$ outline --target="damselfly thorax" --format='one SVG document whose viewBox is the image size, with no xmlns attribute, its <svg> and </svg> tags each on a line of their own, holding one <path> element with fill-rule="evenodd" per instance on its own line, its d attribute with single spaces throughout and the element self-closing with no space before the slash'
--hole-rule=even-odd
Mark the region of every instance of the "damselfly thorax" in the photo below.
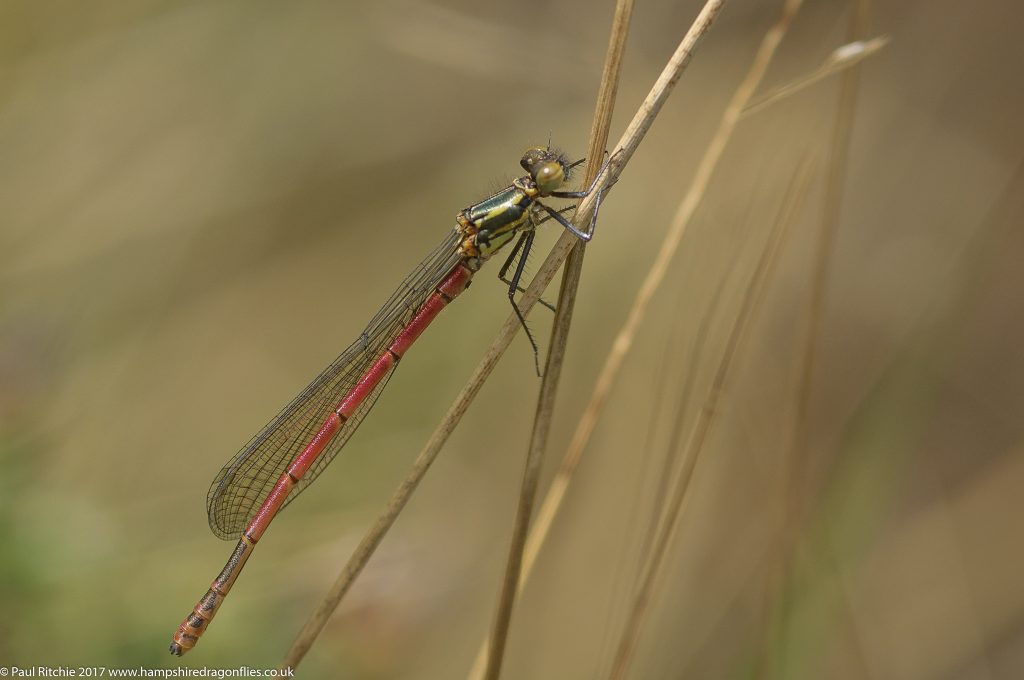
<svg viewBox="0 0 1024 680">
<path fill-rule="evenodd" d="M 467 267 L 474 271 L 478 270 L 484 262 L 519 234 L 533 229 L 548 216 L 537 199 L 551 195 L 562 187 L 568 180 L 573 166 L 568 163 L 563 155 L 548 148 L 535 147 L 528 150 L 519 163 L 529 174 L 515 179 L 510 185 L 487 198 L 458 212 L 456 228 L 462 237 L 459 249 Z"/>
</svg>

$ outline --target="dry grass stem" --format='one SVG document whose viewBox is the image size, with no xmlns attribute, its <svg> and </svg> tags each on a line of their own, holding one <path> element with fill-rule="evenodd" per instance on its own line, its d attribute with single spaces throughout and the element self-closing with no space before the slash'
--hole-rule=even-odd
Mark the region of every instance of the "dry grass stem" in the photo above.
<svg viewBox="0 0 1024 680">
<path fill-rule="evenodd" d="M 820 332 L 825 301 L 827 280 L 840 209 L 859 81 L 859 67 L 846 72 L 841 80 L 838 105 L 829 156 L 820 233 L 818 239 L 811 282 L 811 292 L 800 375 L 791 451 L 788 462 L 790 476 L 803 467 L 807 445 L 807 421 L 817 354 L 817 338 Z M 849 28 L 850 37 L 855 38 L 867 31 L 869 0 L 857 0 L 852 12 Z"/>
<path fill-rule="evenodd" d="M 489 644 L 476 660 L 486 664 L 484 675 L 489 680 L 496 680 L 500 675 L 512 613 L 517 595 L 522 561 L 522 553 L 529 526 L 548 438 L 573 310 L 585 252 L 585 242 L 579 242 L 567 258 L 560 289 L 543 378 L 539 394 L 508 556 Z M 615 12 L 593 119 L 584 186 L 588 186 L 596 176 L 603 162 L 633 6 L 633 0 L 618 0 Z M 477 672 L 475 663 L 470 675 Z"/>
<path fill-rule="evenodd" d="M 766 598 L 768 618 L 758 662 L 761 677 L 771 677 L 782 670 L 784 662 L 781 656 L 785 626 L 785 595 L 793 555 L 806 507 L 807 486 L 797 476 L 807 474 L 808 419 L 817 355 L 817 339 L 820 333 L 825 302 L 826 287 L 841 205 L 860 74 L 860 68 L 847 69 L 840 80 L 838 102 L 828 163 L 822 215 L 810 285 L 811 290 L 795 399 L 796 405 L 788 443 L 784 448 L 781 497 L 784 503 L 777 558 L 768 578 Z M 853 0 L 846 38 L 853 44 L 858 44 L 869 28 L 870 0 Z"/>
<path fill-rule="evenodd" d="M 683 383 L 680 387 L 668 387 L 679 393 L 679 399 L 671 422 L 682 423 L 690 410 L 700 366 L 704 363 L 705 348 L 719 302 L 727 282 L 731 279 L 732 265 L 719 279 L 714 294 L 710 296 L 709 304 L 695 331 L 692 347 L 687 353 L 686 368 L 682 371 Z M 681 449 L 683 432 L 682 427 L 674 427 L 671 432 L 668 443 L 663 447 L 664 453 L 656 479 L 656 488 L 650 496 L 650 506 L 655 512 L 665 505 L 671 480 L 675 478 L 674 470 L 679 462 L 671 453 Z M 654 522 L 647 522 L 644 535 L 637 554 L 644 557 L 650 553 L 657 527 Z M 666 376 L 672 378 L 678 375 L 668 368 L 669 362 L 664 362 Z M 681 317 L 676 325 L 682 327 L 688 326 L 685 319 Z M 665 399 L 664 392 L 659 392 L 660 398 Z M 652 422 L 650 430 L 655 428 L 656 424 Z M 659 419 L 656 414 L 653 420 Z M 648 450 L 652 447 L 648 446 L 644 450 Z"/>
<path fill-rule="evenodd" d="M 890 42 L 889 36 L 880 36 L 867 40 L 858 40 L 850 42 L 834 50 L 818 68 L 806 75 L 776 89 L 748 105 L 742 112 L 743 117 L 756 113 L 784 98 L 792 95 L 816 83 L 821 80 L 855 66 L 865 59 L 877 53 Z"/>
<path fill-rule="evenodd" d="M 813 163 L 805 159 L 798 168 L 787 192 L 770 235 L 743 297 L 741 306 L 730 332 L 713 380 L 682 456 L 682 463 L 658 522 L 650 552 L 641 570 L 637 589 L 616 652 L 609 678 L 619 680 L 626 674 L 647 612 L 652 593 L 680 517 L 694 471 L 718 411 L 721 398 L 724 394 L 733 361 L 744 345 L 753 311 L 759 307 L 780 246 L 807 192 Z"/>
<path fill-rule="evenodd" d="M 662 283 L 683 236 L 703 197 L 711 177 L 743 110 L 761 81 L 769 63 L 793 16 L 802 2 L 790 0 L 785 4 L 782 17 L 766 34 L 747 74 L 735 92 L 724 112 L 720 124 L 699 164 L 693 180 L 670 225 L 656 258 L 636 295 L 628 317 L 617 335 L 559 469 L 538 511 L 533 530 L 528 537 L 524 554 L 524 567 L 520 587 L 529 575 L 566 494 L 571 479 L 601 415 L 608 396 L 634 340 L 638 329 L 645 317 L 650 301 Z"/>
<path fill-rule="evenodd" d="M 512 313 L 506 320 L 471 376 L 414 462 L 412 468 L 393 494 L 385 510 L 365 535 L 327 593 L 297 637 L 282 663 L 282 668 L 295 668 L 308 651 L 328 620 L 396 519 L 445 443 L 520 328 L 518 318 Z M 690 59 L 698 41 L 710 26 L 726 0 L 709 0 L 637 111 L 598 178 L 594 192 L 580 203 L 574 219 L 576 226 L 587 225 L 594 210 L 598 193 L 614 184 L 653 122 Z M 567 232 L 562 234 L 538 269 L 533 280 L 518 302 L 524 315 L 532 309 L 578 240 L 575 236 Z"/>
</svg>

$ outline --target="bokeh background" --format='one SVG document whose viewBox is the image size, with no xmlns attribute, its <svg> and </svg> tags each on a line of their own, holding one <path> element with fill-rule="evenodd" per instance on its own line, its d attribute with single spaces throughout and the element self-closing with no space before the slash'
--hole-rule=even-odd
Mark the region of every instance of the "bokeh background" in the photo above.
<svg viewBox="0 0 1024 680">
<path fill-rule="evenodd" d="M 276 521 L 199 647 L 180 661 L 165 652 L 174 629 L 226 560 L 231 547 L 208 532 L 204 508 L 207 485 L 231 454 L 349 342 L 405 273 L 451 228 L 455 212 L 516 174 L 522 149 L 551 139 L 574 155 L 584 151 L 613 5 L 610 1 L 157 2 L 6 0 L 0 14 L 0 664 L 170 668 L 275 666 L 510 311 L 492 269 L 416 345 L 358 434 L 322 478 Z M 631 678 L 1015 678 L 1024 676 L 1024 493 L 1023 233 L 1022 6 L 1012 1 L 875 0 L 870 33 L 891 35 L 889 47 L 863 64 L 807 420 L 807 454 L 794 471 L 791 445 L 826 167 L 840 81 L 833 77 L 741 123 L 620 377 L 512 625 L 505 678 L 594 678 L 608 674 L 667 470 L 677 465 L 783 195 L 801 158 L 815 158 L 815 176 L 734 365 L 636 651 Z M 529 346 L 519 337 L 300 671 L 308 678 L 462 678 L 492 620 L 538 385 Z M 544 480 L 550 479 L 620 324 L 723 109 L 781 3 L 776 0 L 732 0 L 605 206 L 586 264 Z M 637 3 L 612 135 L 615 140 L 701 5 L 690 1 Z M 845 39 L 848 2 L 807 0 L 766 77 L 767 88 L 808 73 Z M 796 539 L 787 539 L 786 508 L 801 507 Z M 544 338 L 552 315 L 538 308 L 530 323 Z"/>
</svg>

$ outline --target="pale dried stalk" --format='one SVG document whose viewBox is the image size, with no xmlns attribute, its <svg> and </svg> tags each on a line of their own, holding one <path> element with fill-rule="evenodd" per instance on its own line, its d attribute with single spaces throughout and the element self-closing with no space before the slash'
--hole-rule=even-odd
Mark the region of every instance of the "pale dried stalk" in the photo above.
<svg viewBox="0 0 1024 680">
<path fill-rule="evenodd" d="M 837 48 L 829 56 L 818 68 L 806 75 L 776 89 L 748 105 L 742 112 L 743 117 L 756 113 L 784 98 L 792 95 L 821 80 L 853 66 L 878 52 L 890 42 L 889 36 L 880 36 L 867 40 L 855 40 Z"/>
<path fill-rule="evenodd" d="M 393 494 L 386 509 L 365 535 L 327 593 L 297 637 L 282 663 L 282 668 L 295 668 L 308 651 L 332 614 L 395 521 L 454 429 L 520 328 L 517 316 L 511 313 L 475 370 L 414 462 L 410 471 Z M 698 41 L 720 10 L 725 0 L 708 0 L 690 32 L 673 55 L 621 138 L 599 178 L 594 192 L 581 202 L 574 218 L 575 226 L 588 225 L 594 210 L 598 193 L 614 184 L 653 122 L 688 62 Z M 519 306 L 525 315 L 529 312 L 577 242 L 577 237 L 567 232 L 561 235 L 537 271 L 534 279 L 520 299 Z"/>
<path fill-rule="evenodd" d="M 683 236 L 697 208 L 702 200 L 708 184 L 743 110 L 761 81 L 778 44 L 784 35 L 792 16 L 800 7 L 802 0 L 788 0 L 784 6 L 782 18 L 766 34 L 747 74 L 735 92 L 724 112 L 718 128 L 699 164 L 693 180 L 671 223 L 654 262 L 636 295 L 628 317 L 614 340 L 584 413 L 581 417 L 559 469 L 539 509 L 524 552 L 524 580 L 528 577 L 562 503 L 575 470 L 591 437 L 626 356 L 630 351 L 638 329 L 645 317 L 651 299 L 662 283 Z"/>
<path fill-rule="evenodd" d="M 523 575 L 520 580 L 520 590 L 525 585 L 565 496 L 573 475 L 603 410 L 604 404 L 624 359 L 631 348 L 635 330 L 644 319 L 646 310 L 642 307 L 637 314 L 637 304 L 646 307 L 647 300 L 640 301 L 639 293 L 629 318 L 617 336 L 594 389 L 591 399 L 579 423 L 561 465 L 537 513 L 534 529 L 528 537 L 523 560 Z M 852 43 L 837 49 L 823 67 L 816 71 L 813 77 L 800 82 L 799 86 L 787 86 L 745 108 L 740 115 L 741 119 L 798 92 L 823 77 L 834 75 L 858 63 L 863 59 L 876 53 L 888 42 L 887 36 L 864 42 L 853 56 L 843 49 L 859 43 Z M 674 227 L 680 219 L 682 208 L 677 214 L 668 236 L 672 236 Z M 665 239 L 661 249 L 676 246 Z M 477 659 L 485 652 L 482 647 Z"/>
<path fill-rule="evenodd" d="M 469 674 L 470 678 L 484 677 L 494 680 L 499 676 L 511 614 L 520 585 L 522 566 L 522 556 L 535 497 L 543 453 L 546 447 L 573 306 L 580 276 L 585 248 L 582 243 L 575 248 L 566 265 L 544 380 L 541 388 L 510 552 L 496 618 L 489 645 L 485 642 L 480 649 Z M 708 29 L 721 6 L 722 2 L 708 2 L 681 43 L 679 48 L 653 89 L 648 101 L 663 101 L 685 67 L 698 41 Z M 589 152 L 591 163 L 588 178 L 600 165 L 593 160 L 602 157 L 611 116 L 610 96 L 602 93 L 599 97 Z M 618 3 L 605 72 L 606 77 L 613 67 L 617 72 L 632 3 Z M 631 126 L 642 124 L 641 113 L 637 114 Z M 481 674 L 480 670 L 486 663 L 486 670 Z M 604 83 L 613 82 L 605 78 Z"/>
<path fill-rule="evenodd" d="M 855 68 L 846 72 L 840 83 L 839 98 L 829 159 L 820 234 L 816 246 L 807 324 L 805 328 L 803 359 L 800 372 L 796 412 L 793 426 L 792 445 L 788 459 L 787 482 L 799 470 L 806 469 L 807 433 L 808 415 L 817 355 L 817 339 L 821 331 L 828 275 L 840 210 L 859 81 L 859 69 Z M 863 35 L 867 28 L 870 7 L 868 0 L 857 0 L 852 10 L 848 31 L 851 38 Z M 790 507 L 790 520 L 800 513 L 799 509 Z M 785 494 L 788 498 L 797 488 L 790 488 Z"/>
<path fill-rule="evenodd" d="M 813 163 L 806 158 L 800 165 L 788 190 L 768 240 L 748 285 L 711 385 L 682 457 L 682 465 L 657 525 L 651 551 L 638 579 L 638 586 L 617 650 L 609 676 L 610 680 L 622 680 L 627 672 L 651 598 L 655 584 L 665 562 L 665 558 L 688 495 L 689 486 L 726 388 L 734 358 L 744 346 L 752 312 L 759 307 L 766 288 L 765 284 L 773 268 L 778 251 L 807 191 Z"/>
<path fill-rule="evenodd" d="M 699 166 L 694 181 L 682 203 L 669 233 L 679 232 L 657 276 L 649 275 L 637 298 L 629 320 L 616 339 L 612 353 L 621 348 L 622 356 L 617 358 L 614 372 L 609 372 L 606 389 L 610 387 L 621 363 L 632 342 L 647 305 L 664 276 L 667 265 L 705 191 L 710 178 L 738 121 L 761 81 L 781 41 L 802 4 L 802 0 L 786 0 L 780 18 L 765 35 L 749 70 L 727 106 L 719 126 Z M 650 556 L 641 573 L 638 589 L 619 643 L 609 678 L 615 680 L 623 678 L 631 661 L 657 575 L 663 562 L 664 554 L 681 512 L 692 471 L 711 423 L 711 415 L 720 395 L 732 353 L 730 347 L 742 334 L 744 310 L 741 309 L 705 406 L 700 413 L 675 490 L 662 516 Z M 574 445 L 584 446 L 590 435 L 588 430 L 578 443 L 576 436 L 570 446 L 570 455 Z M 601 407 L 606 398 L 605 394 L 599 398 Z M 612 364 L 611 355 L 605 367 Z M 658 263 L 663 259 L 660 252 Z M 646 297 L 641 296 L 648 289 Z"/>
<path fill-rule="evenodd" d="M 570 253 L 566 262 L 552 329 L 544 374 L 539 394 L 508 556 L 489 644 L 490 653 L 477 658 L 486 664 L 485 677 L 489 680 L 497 680 L 500 675 L 513 609 L 516 601 L 522 561 L 522 553 L 529 526 L 548 438 L 575 300 L 582 269 L 586 243 L 580 241 Z M 588 163 L 583 186 L 589 186 L 603 163 L 634 0 L 618 0 L 616 7 L 596 104 L 588 150 Z"/>
<path fill-rule="evenodd" d="M 785 594 L 794 556 L 808 504 L 808 417 L 825 301 L 826 287 L 840 211 L 859 82 L 860 68 L 850 68 L 841 77 L 831 148 L 829 154 L 822 218 L 816 247 L 807 320 L 803 335 L 803 348 L 796 390 L 796 407 L 781 465 L 783 515 L 777 549 L 777 558 L 768 574 L 766 598 L 766 624 L 758 661 L 758 677 L 772 677 L 783 672 L 785 665 Z M 870 13 L 870 0 L 852 0 L 846 39 L 855 44 L 867 33 Z"/>
</svg>

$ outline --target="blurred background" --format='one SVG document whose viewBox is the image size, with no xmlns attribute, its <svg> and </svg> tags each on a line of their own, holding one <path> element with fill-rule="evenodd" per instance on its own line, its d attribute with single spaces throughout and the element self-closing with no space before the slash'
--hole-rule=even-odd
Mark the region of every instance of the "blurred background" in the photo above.
<svg viewBox="0 0 1024 680">
<path fill-rule="evenodd" d="M 277 664 L 510 312 L 494 265 L 425 333 L 344 453 L 273 525 L 201 644 L 182 660 L 166 653 L 171 635 L 231 552 L 206 526 L 206 488 L 225 461 L 353 339 L 398 282 L 453 226 L 455 212 L 515 176 L 523 148 L 552 140 L 574 157 L 584 152 L 612 13 L 612 1 L 213 2 L 6 1 L 0 16 L 0 665 L 261 667 Z M 834 76 L 742 121 L 628 358 L 513 620 L 504 678 L 606 678 L 622 631 L 668 470 L 677 469 L 776 215 L 801 159 L 813 159 L 813 176 L 729 373 L 638 642 L 629 678 L 1015 678 L 1024 676 L 1024 494 L 1023 232 L 1024 186 L 1019 2 L 872 1 L 869 35 L 888 34 L 892 43 L 862 65 L 845 180 L 814 350 L 805 341 L 839 82 Z M 494 613 L 538 385 L 528 344 L 519 336 L 299 672 L 309 678 L 463 678 Z M 551 479 L 606 356 L 729 97 L 780 9 L 779 0 L 732 0 L 606 203 L 586 263 L 544 476 Z M 612 134 L 616 140 L 702 3 L 637 2 Z M 845 40 L 850 4 L 837 0 L 807 0 L 767 73 L 764 90 L 809 73 Z M 544 348 L 552 314 L 538 307 L 530 322 Z M 801 372 L 811 350 L 815 368 L 800 416 Z M 558 235 L 547 229 L 539 253 Z"/>
</svg>

